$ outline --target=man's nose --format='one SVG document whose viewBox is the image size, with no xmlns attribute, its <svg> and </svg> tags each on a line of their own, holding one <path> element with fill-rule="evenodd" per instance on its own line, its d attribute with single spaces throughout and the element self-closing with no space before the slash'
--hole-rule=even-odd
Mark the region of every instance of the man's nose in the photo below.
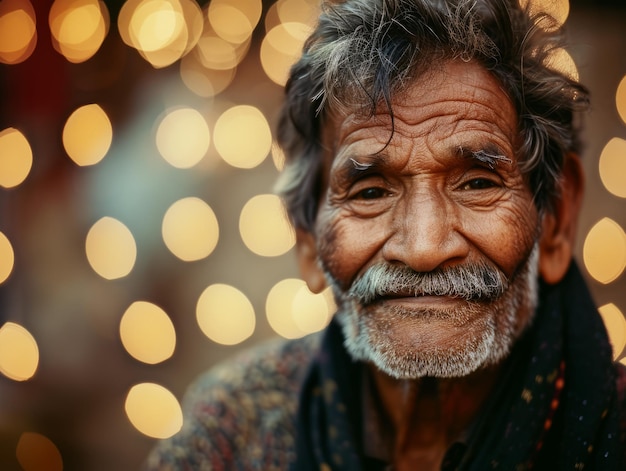
<svg viewBox="0 0 626 471">
<path fill-rule="evenodd" d="M 460 208 L 456 207 L 455 203 L 440 192 L 434 191 L 422 191 L 409 198 L 405 198 L 396 205 L 393 216 L 392 231 L 383 248 L 383 255 L 388 262 L 404 264 L 417 271 L 428 272 L 440 267 L 458 263 L 469 255 L 470 243 L 464 235 L 462 230 Z"/>
</svg>

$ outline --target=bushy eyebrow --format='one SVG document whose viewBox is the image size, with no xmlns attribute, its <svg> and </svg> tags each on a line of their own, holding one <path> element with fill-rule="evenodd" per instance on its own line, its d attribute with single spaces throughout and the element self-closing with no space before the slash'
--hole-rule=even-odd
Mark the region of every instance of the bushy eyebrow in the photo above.
<svg viewBox="0 0 626 471">
<path fill-rule="evenodd" d="M 338 169 L 338 175 L 349 180 L 352 180 L 360 178 L 369 173 L 374 172 L 384 164 L 384 157 L 378 154 L 367 155 L 367 161 L 360 161 L 353 157 L 351 157 L 344 162 Z"/>
<path fill-rule="evenodd" d="M 374 163 L 362 163 L 351 157 L 349 160 L 351 161 L 353 165 L 355 170 L 362 171 L 363 171 L 370 169 L 373 165 L 374 167 Z"/>
<path fill-rule="evenodd" d="M 461 157 L 472 158 L 486 165 L 492 170 L 500 161 L 507 164 L 512 164 L 512 159 L 506 156 L 498 149 L 494 147 L 487 147 L 483 149 L 475 150 L 467 149 L 462 146 L 458 146 L 457 152 Z"/>
<path fill-rule="evenodd" d="M 452 149 L 452 153 L 462 158 L 473 159 L 493 169 L 500 163 L 510 164 L 513 162 L 511 158 L 506 156 L 496 145 L 489 145 L 478 147 L 471 147 L 459 145 Z M 349 180 L 357 179 L 376 171 L 385 165 L 385 154 L 375 153 L 367 156 L 365 162 L 353 157 L 348 158 L 338 169 L 338 174 Z"/>
</svg>

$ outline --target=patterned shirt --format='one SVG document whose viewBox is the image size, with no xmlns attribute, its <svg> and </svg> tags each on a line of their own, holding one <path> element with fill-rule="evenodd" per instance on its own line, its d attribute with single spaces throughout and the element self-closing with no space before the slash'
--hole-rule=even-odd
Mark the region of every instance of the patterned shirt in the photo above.
<svg viewBox="0 0 626 471">
<path fill-rule="evenodd" d="M 184 423 L 182 430 L 170 439 L 161 441 L 149 456 L 144 470 L 179 471 L 261 470 L 266 471 L 285 470 L 295 457 L 295 420 L 299 389 L 314 351 L 319 344 L 320 334 L 314 334 L 303 339 L 288 341 L 277 339 L 243 352 L 228 362 L 216 366 L 198 378 L 187 392 L 183 403 Z"/>
</svg>

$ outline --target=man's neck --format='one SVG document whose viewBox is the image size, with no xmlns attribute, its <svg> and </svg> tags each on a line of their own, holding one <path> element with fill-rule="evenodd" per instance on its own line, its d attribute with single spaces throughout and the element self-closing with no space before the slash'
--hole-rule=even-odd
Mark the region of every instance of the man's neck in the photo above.
<svg viewBox="0 0 626 471">
<path fill-rule="evenodd" d="M 449 446 L 459 439 L 471 424 L 493 388 L 498 376 L 499 368 L 493 367 L 480 370 L 463 378 L 423 378 L 415 380 L 396 380 L 372 366 L 370 369 L 377 394 L 385 414 L 393 428 L 394 445 L 393 454 L 394 469 L 400 471 L 404 469 L 440 469 L 441 462 Z"/>
</svg>

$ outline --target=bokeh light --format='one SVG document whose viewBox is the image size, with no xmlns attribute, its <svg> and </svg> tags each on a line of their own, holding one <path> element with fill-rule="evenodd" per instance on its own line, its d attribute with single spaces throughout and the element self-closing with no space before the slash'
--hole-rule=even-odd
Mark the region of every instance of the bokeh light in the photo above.
<svg viewBox="0 0 626 471">
<path fill-rule="evenodd" d="M 624 123 L 626 123 L 626 74 L 620 82 L 617 89 L 616 96 L 616 107 L 619 115 Z"/>
<path fill-rule="evenodd" d="M 7 188 L 12 188 L 22 183 L 28 175 L 32 167 L 33 157 L 32 151 L 29 143 L 25 136 L 19 131 L 13 128 L 7 128 L 0 132 L 0 186 Z"/>
<path fill-rule="evenodd" d="M 177 61 L 193 48 L 202 34 L 204 22 L 204 18 L 198 4 L 192 0 L 128 0 L 123 4 L 118 17 L 118 27 L 120 35 L 125 43 L 134 48 L 155 68 L 167 67 Z"/>
<path fill-rule="evenodd" d="M 609 218 L 603 218 L 594 225 L 587 235 L 583 248 L 583 258 L 585 266 L 592 277 L 598 281 L 605 284 L 612 282 L 621 274 L 626 266 L 626 235 L 621 227 L 616 222 Z"/>
<path fill-rule="evenodd" d="M 87 166 L 96 164 L 102 160 L 109 150 L 112 140 L 113 132 L 111 123 L 105 111 L 98 104 L 89 104 L 76 109 L 67 120 L 64 127 L 62 137 L 64 147 L 69 157 L 77 164 L 81 166 Z"/>
<path fill-rule="evenodd" d="M 61 453 L 55 444 L 48 438 L 41 434 L 33 432 L 24 432 L 20 437 L 16 449 L 16 457 L 23 471 L 62 471 L 64 467 Z"/>
<path fill-rule="evenodd" d="M 205 289 L 199 298 L 196 309 L 196 319 L 203 333 L 210 339 L 217 343 L 224 345 L 235 345 L 241 343 L 252 335 L 256 324 L 256 320 L 253 306 L 245 294 L 230 285 L 222 284 L 213 284 Z"/>
<path fill-rule="evenodd" d="M 89 231 L 86 238 L 86 252 L 87 258 L 92 268 L 97 274 L 106 279 L 111 280 L 124 277 L 130 273 L 134 266 L 137 253 L 136 244 L 133 236 L 129 229 L 121 222 L 111 217 L 103 217 L 94 224 Z"/>
<path fill-rule="evenodd" d="M 274 82 L 279 85 L 284 86 L 287 79 L 289 70 L 300 54 L 304 43 L 311 31 L 311 27 L 305 24 L 296 22 L 282 23 L 272 28 L 263 39 L 260 50 L 260 54 L 261 64 L 266 75 Z"/>
<path fill-rule="evenodd" d="M 602 182 L 607 190 L 618 197 L 626 198 L 626 140 L 619 138 L 613 138 L 607 143 L 602 152 L 599 161 L 599 172 Z"/>
<path fill-rule="evenodd" d="M 157 439 L 172 437 L 184 426 L 180 398 L 187 378 L 228 354 L 272 336 L 296 338 L 325 329 L 336 309 L 330 288 L 314 295 L 302 279 L 285 279 L 293 270 L 294 232 L 278 197 L 266 194 L 277 172 L 284 169 L 285 155 L 272 139 L 269 123 L 275 122 L 280 91 L 317 15 L 320 0 L 46 0 L 0 0 L 0 60 L 4 124 L 0 129 L 0 222 L 0 301 L 0 386 L 2 446 L 0 470 L 16 467 L 24 471 L 78 469 L 132 469 Z M 626 323 L 623 291 L 626 266 L 625 202 L 626 190 L 626 79 L 623 60 L 609 58 L 621 36 L 613 27 L 623 19 L 622 9 L 574 8 L 568 21 L 569 2 L 561 0 L 518 0 L 535 10 L 546 9 L 557 19 L 540 23 L 548 29 L 575 19 L 573 56 L 581 59 L 581 74 L 603 106 L 597 102 L 586 148 L 596 154 L 605 145 L 597 165 L 603 186 L 591 174 L 583 221 L 585 230 L 577 250 L 587 270 L 616 359 L 626 365 Z M 576 65 L 566 50 L 556 48 L 547 63 L 569 77 L 578 78 Z"/>
<path fill-rule="evenodd" d="M 235 74 L 235 69 L 221 70 L 211 69 L 204 66 L 200 59 L 199 55 L 195 53 L 195 48 L 193 53 L 191 53 L 182 58 L 180 62 L 180 74 L 183 82 L 187 88 L 198 96 L 208 98 L 217 95 L 226 89 L 233 81 Z"/>
<path fill-rule="evenodd" d="M 244 13 L 235 6 L 222 2 L 216 2 L 214 1 L 209 4 L 208 17 L 214 30 L 219 37 L 226 41 L 237 44 L 246 40 L 252 33 L 253 27 L 249 20 Z"/>
<path fill-rule="evenodd" d="M 32 378 L 36 371 L 39 363 L 39 349 L 36 341 L 29 331 L 20 325 L 12 322 L 6 322 L 0 329 L 0 372 L 10 379 L 17 381 L 24 381 Z"/>
<path fill-rule="evenodd" d="M 239 221 L 239 229 L 244 244 L 255 254 L 269 257 L 282 255 L 291 249 L 295 243 L 295 234 L 287 218 L 283 204 L 278 196 L 269 194 L 263 194 L 252 197 L 243 207 Z"/>
<path fill-rule="evenodd" d="M 312 29 L 316 23 L 320 10 L 320 4 L 319 0 L 278 0 L 271 5 L 266 14 L 264 20 L 264 25 L 266 33 L 282 23 L 298 23 L 307 25 Z"/>
<path fill-rule="evenodd" d="M 12 245 L 9 240 L 4 233 L 0 232 L 0 284 L 4 283 L 9 277 L 13 270 L 15 261 L 14 252 Z"/>
<path fill-rule="evenodd" d="M 75 63 L 84 62 L 93 56 L 100 48 L 109 30 L 109 18 L 108 11 L 104 2 L 97 0 L 55 0 L 50 9 L 49 16 L 49 23 L 55 49 L 69 61 Z"/>
<path fill-rule="evenodd" d="M 319 12 L 319 2 L 315 0 L 279 0 L 275 3 L 278 17 L 281 23 L 291 23 L 295 22 L 310 25 L 314 24 L 317 19 Z"/>
<path fill-rule="evenodd" d="M 212 0 L 209 5 L 208 12 L 208 19 L 215 33 L 223 39 L 234 44 L 240 44 L 248 40 L 251 36 L 254 29 L 258 23 L 262 12 L 262 4 L 261 0 Z"/>
<path fill-rule="evenodd" d="M 300 287 L 294 296 L 293 303 L 293 317 L 295 325 L 304 333 L 312 333 L 317 332 L 323 329 L 327 326 L 336 310 L 336 306 L 334 302 L 330 288 L 325 289 L 322 293 L 312 293 L 306 285 Z"/>
<path fill-rule="evenodd" d="M 280 18 L 278 14 L 278 2 L 272 3 L 264 17 L 264 23 L 265 33 L 266 33 L 281 23 Z"/>
<path fill-rule="evenodd" d="M 144 301 L 136 301 L 130 305 L 124 313 L 120 322 L 120 337 L 123 345 L 128 353 L 136 359 L 147 364 L 157 364 L 170 358 L 174 352 L 176 344 L 176 334 L 174 326 L 168 315 L 159 307 L 152 303 Z"/>
<path fill-rule="evenodd" d="M 203 35 L 199 41 L 194 51 L 203 66 L 209 69 L 216 70 L 229 70 L 237 67 L 243 57 L 236 46 L 220 37 L 211 35 Z M 243 53 L 247 49 L 243 47 Z"/>
<path fill-rule="evenodd" d="M 547 59 L 547 66 L 552 69 L 561 73 L 574 81 L 579 81 L 579 72 L 574 60 L 566 49 L 562 48 L 558 48 L 553 50 L 552 50 Z"/>
<path fill-rule="evenodd" d="M 134 386 L 129 390 L 125 403 L 125 410 L 128 418 L 134 427 L 146 436 L 163 439 L 171 437 L 181 429 L 183 424 L 183 418 L 181 406 L 175 396 L 167 389 L 159 384 L 151 383 L 141 383 Z"/>
<path fill-rule="evenodd" d="M 272 137 L 270 127 L 263 113 L 255 107 L 247 105 L 239 105 L 226 110 L 217 120 L 214 130 L 214 141 L 216 149 L 224 161 L 234 167 L 249 169 L 258 166 L 269 154 L 272 143 Z"/>
<path fill-rule="evenodd" d="M 285 157 L 284 153 L 278 144 L 274 142 L 271 147 L 271 154 L 274 165 L 276 169 L 280 172 L 284 169 L 285 163 Z"/>
<path fill-rule="evenodd" d="M 334 304 L 328 291 L 318 294 L 311 293 L 302 279 L 289 278 L 281 281 L 274 285 L 268 294 L 266 301 L 266 314 L 268 322 L 274 331 L 281 336 L 289 339 L 298 338 L 321 329 L 328 323 L 335 309 Z"/>
<path fill-rule="evenodd" d="M 190 108 L 177 108 L 167 112 L 158 127 L 156 137 L 157 147 L 162 157 L 175 168 L 190 168 L 197 164 L 205 155 L 209 149 L 210 139 L 210 132 L 207 122 L 198 110 Z"/>
<path fill-rule="evenodd" d="M 36 20 L 35 12 L 29 0 L 2 0 L 0 3 L 0 62 L 7 64 L 16 64 L 24 61 L 29 58 L 32 53 L 35 49 L 37 41 Z"/>
<path fill-rule="evenodd" d="M 618 358 L 626 345 L 626 320 L 623 314 L 615 304 L 610 303 L 597 308 L 605 324 L 613 350 L 614 356 L 614 360 Z"/>
<path fill-rule="evenodd" d="M 266 314 L 268 322 L 274 331 L 281 336 L 288 339 L 301 337 L 305 335 L 295 322 L 293 314 L 293 301 L 296 295 L 302 287 L 306 286 L 303 280 L 292 278 L 281 281 L 274 285 L 268 294 L 266 301 Z"/>
<path fill-rule="evenodd" d="M 530 12 L 534 14 L 545 13 L 552 17 L 557 23 L 553 25 L 552 23 L 545 20 L 539 20 L 539 24 L 546 29 L 551 30 L 556 29 L 565 23 L 569 15 L 570 7 L 569 0 L 519 0 L 520 5 L 525 8 L 530 4 Z"/>
<path fill-rule="evenodd" d="M 219 225 L 215 214 L 209 205 L 201 199 L 194 197 L 188 197 L 179 200 L 170 206 L 163 219 L 162 228 L 162 236 L 166 246 L 174 255 L 184 261 L 195 261 L 205 258 L 212 253 L 219 240 Z"/>
</svg>

